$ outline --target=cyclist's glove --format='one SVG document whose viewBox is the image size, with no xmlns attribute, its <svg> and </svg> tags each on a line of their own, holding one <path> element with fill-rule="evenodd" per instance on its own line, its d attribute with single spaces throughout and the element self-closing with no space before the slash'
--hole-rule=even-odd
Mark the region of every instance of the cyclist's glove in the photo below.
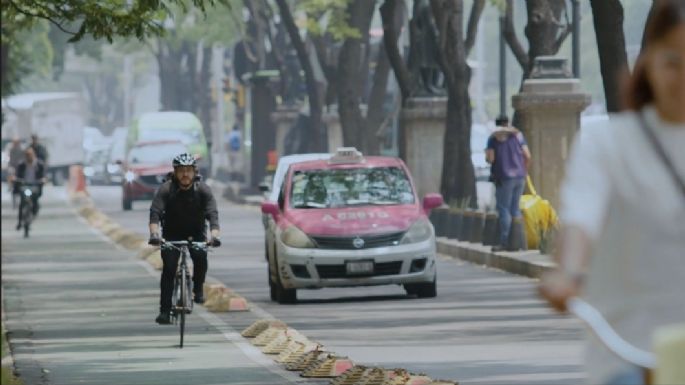
<svg viewBox="0 0 685 385">
<path fill-rule="evenodd" d="M 160 234 L 151 234 L 147 244 L 157 246 L 161 245 L 161 239 L 159 235 Z"/>
<path fill-rule="evenodd" d="M 217 247 L 221 246 L 221 242 L 220 238 L 216 237 L 213 237 L 210 244 L 213 247 Z"/>
</svg>

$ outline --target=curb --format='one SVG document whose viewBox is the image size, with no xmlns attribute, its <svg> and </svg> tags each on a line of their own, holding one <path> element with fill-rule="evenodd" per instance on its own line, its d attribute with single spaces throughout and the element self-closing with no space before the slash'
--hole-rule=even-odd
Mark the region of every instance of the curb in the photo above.
<svg viewBox="0 0 685 385">
<path fill-rule="evenodd" d="M 491 247 L 478 244 L 448 239 L 444 237 L 438 237 L 436 240 L 437 251 L 450 257 L 493 268 L 499 269 L 509 273 L 525 276 L 531 278 L 539 278 L 545 272 L 553 269 L 556 265 L 549 256 L 542 254 L 538 250 L 533 250 L 517 252 L 500 252 L 494 253 L 490 251 Z"/>
</svg>

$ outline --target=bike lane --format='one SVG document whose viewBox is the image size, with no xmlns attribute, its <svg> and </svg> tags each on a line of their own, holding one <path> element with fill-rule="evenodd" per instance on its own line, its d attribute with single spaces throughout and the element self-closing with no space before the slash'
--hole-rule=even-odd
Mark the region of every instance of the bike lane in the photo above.
<svg viewBox="0 0 685 385">
<path fill-rule="evenodd" d="M 246 385 L 319 384 L 324 382 L 303 379 L 293 373 L 285 371 L 242 338 L 236 330 L 198 306 L 187 319 L 185 347 L 178 349 L 179 335 L 177 326 L 160 326 L 153 323 L 158 309 L 159 274 L 130 252 L 117 247 L 87 225 L 67 202 L 66 192 L 61 188 L 46 187 L 41 203 L 41 211 L 33 226 L 30 238 L 24 239 L 22 233 L 15 230 L 16 211 L 12 210 L 10 196 L 2 189 L 2 293 L 6 326 L 16 371 L 25 384 L 177 384 L 181 385 L 242 384 Z"/>
</svg>

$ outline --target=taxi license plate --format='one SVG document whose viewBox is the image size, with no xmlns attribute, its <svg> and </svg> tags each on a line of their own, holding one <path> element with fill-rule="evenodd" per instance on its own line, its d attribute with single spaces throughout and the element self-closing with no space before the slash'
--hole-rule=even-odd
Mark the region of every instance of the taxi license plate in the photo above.
<svg viewBox="0 0 685 385">
<path fill-rule="evenodd" d="M 373 274 L 374 270 L 374 261 L 356 261 L 352 262 L 346 262 L 346 270 L 348 275 L 368 275 Z"/>
</svg>

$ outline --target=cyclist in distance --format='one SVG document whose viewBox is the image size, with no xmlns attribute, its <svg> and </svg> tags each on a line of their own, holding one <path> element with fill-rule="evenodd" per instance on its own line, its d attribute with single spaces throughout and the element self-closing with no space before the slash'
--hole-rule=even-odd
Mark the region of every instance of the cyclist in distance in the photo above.
<svg viewBox="0 0 685 385">
<path fill-rule="evenodd" d="M 150 234 L 149 245 L 160 245 L 163 239 L 167 241 L 184 241 L 192 237 L 192 241 L 198 242 L 207 241 L 206 228 L 206 221 L 209 221 L 211 236 L 209 244 L 214 247 L 220 246 L 218 213 L 216 201 L 209 186 L 202 182 L 197 172 L 196 160 L 192 154 L 184 153 L 175 157 L 172 162 L 174 170 L 170 177 L 156 191 L 150 209 L 149 228 Z M 162 249 L 161 253 L 163 264 L 160 285 L 160 312 L 155 321 L 159 324 L 171 324 L 170 314 L 172 303 L 173 286 L 180 254 L 176 249 Z M 190 252 L 194 267 L 193 282 L 194 302 L 200 304 L 204 303 L 203 286 L 208 266 L 206 251 L 191 248 Z M 160 224 L 162 228 L 162 233 L 160 238 Z"/>
<path fill-rule="evenodd" d="M 22 184 L 39 184 L 40 186 L 37 190 L 37 192 L 31 196 L 33 203 L 33 213 L 34 217 L 38 214 L 39 206 L 38 200 L 42 194 L 42 184 L 46 182 L 45 173 L 45 167 L 44 162 L 37 158 L 33 148 L 29 147 L 24 152 L 25 155 L 24 160 L 17 165 L 15 173 L 11 178 L 12 181 L 18 180 L 21 183 L 13 183 L 15 194 L 20 194 Z M 16 228 L 18 231 L 22 226 L 22 214 L 24 202 L 22 199 L 19 207 L 18 222 Z"/>
</svg>

